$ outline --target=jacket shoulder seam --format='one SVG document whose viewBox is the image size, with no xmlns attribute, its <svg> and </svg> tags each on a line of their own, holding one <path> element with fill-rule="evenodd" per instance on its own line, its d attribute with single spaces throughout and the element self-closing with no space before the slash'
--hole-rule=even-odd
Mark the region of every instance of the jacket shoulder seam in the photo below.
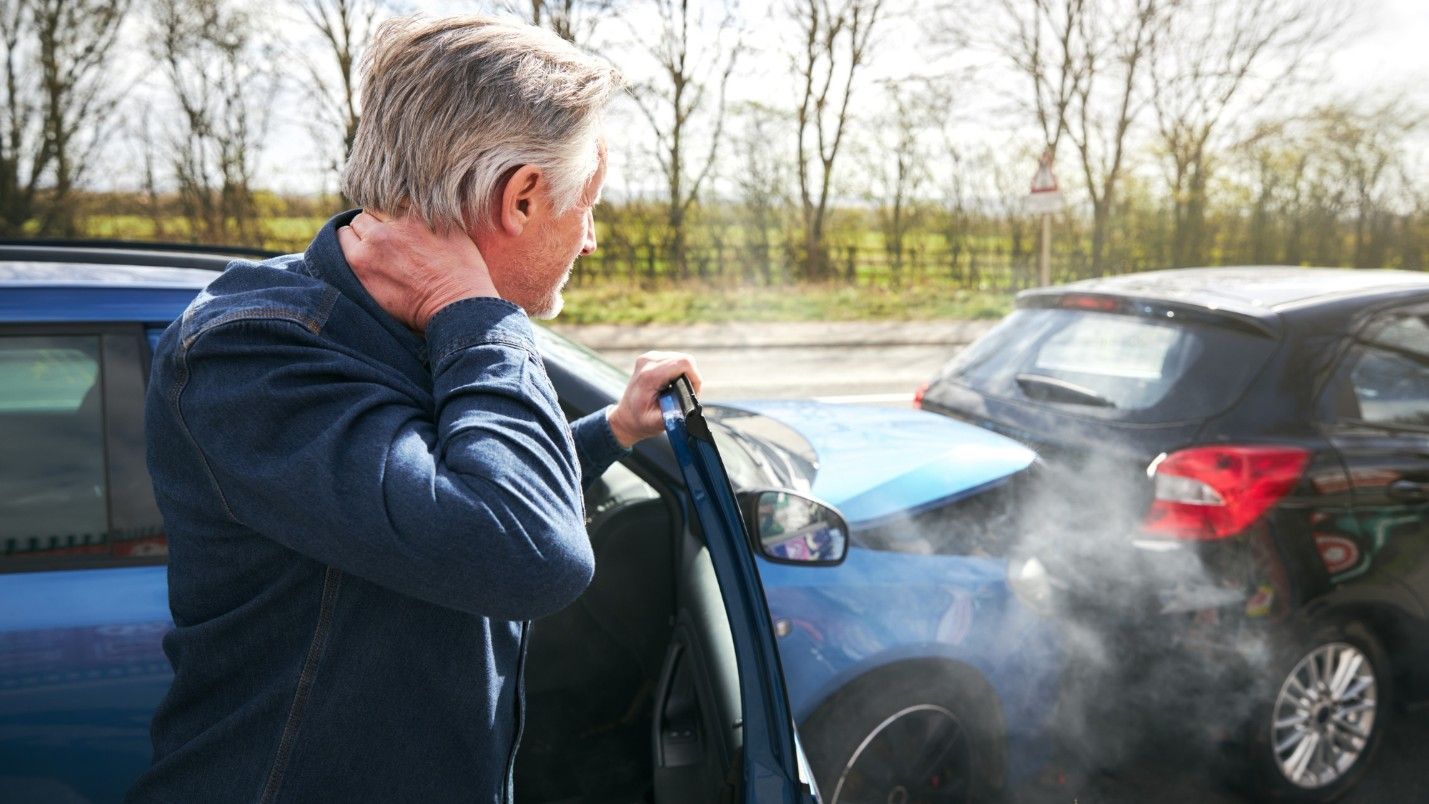
<svg viewBox="0 0 1429 804">
<path fill-rule="evenodd" d="M 216 477 L 206 453 L 194 438 L 183 414 L 181 400 L 190 376 L 188 362 L 187 348 L 179 349 L 176 362 L 177 375 L 168 395 L 168 400 L 179 428 L 197 456 L 212 487 L 225 513 L 233 522 L 241 524 L 229 503 Z"/>
<path fill-rule="evenodd" d="M 313 334 L 319 334 L 330 316 L 340 292 L 336 288 L 328 287 L 315 310 L 284 306 L 242 308 L 228 311 L 200 323 L 193 331 L 185 333 L 182 346 L 189 348 L 202 335 L 220 326 L 237 321 L 256 320 L 286 321 L 298 324 Z"/>
</svg>

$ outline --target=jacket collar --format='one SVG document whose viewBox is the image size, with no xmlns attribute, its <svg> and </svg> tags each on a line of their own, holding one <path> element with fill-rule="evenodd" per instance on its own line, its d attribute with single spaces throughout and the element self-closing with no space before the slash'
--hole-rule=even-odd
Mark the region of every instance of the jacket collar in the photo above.
<svg viewBox="0 0 1429 804">
<path fill-rule="evenodd" d="M 426 345 L 425 338 L 409 329 L 386 312 L 373 298 L 353 272 L 342 251 L 337 235 L 338 229 L 349 224 L 362 210 L 352 209 L 337 214 L 327 221 L 310 244 L 304 255 L 304 262 L 311 275 L 337 288 L 342 294 L 362 308 L 402 345 L 425 363 L 426 357 Z"/>
</svg>

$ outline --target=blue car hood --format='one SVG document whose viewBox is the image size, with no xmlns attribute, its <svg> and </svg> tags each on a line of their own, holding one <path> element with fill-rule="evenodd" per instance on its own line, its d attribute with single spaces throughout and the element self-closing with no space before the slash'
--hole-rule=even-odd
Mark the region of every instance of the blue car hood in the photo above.
<svg viewBox="0 0 1429 804">
<path fill-rule="evenodd" d="M 818 467 L 811 493 L 836 507 L 852 527 L 866 527 L 888 518 L 934 507 L 994 484 L 1029 467 L 1036 453 L 1010 439 L 966 423 L 918 410 L 785 400 L 759 400 L 716 404 L 766 416 L 796 431 L 808 441 L 817 455 Z"/>
</svg>

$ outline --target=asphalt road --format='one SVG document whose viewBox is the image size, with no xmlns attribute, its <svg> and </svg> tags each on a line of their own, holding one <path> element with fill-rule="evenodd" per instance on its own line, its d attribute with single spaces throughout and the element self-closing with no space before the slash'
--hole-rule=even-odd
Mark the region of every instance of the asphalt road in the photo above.
<svg viewBox="0 0 1429 804">
<path fill-rule="evenodd" d="M 830 401 L 881 404 L 908 404 L 916 388 L 932 377 L 953 354 L 991 327 L 994 322 L 903 322 L 802 323 L 625 327 L 602 326 L 552 327 L 557 331 L 590 347 L 621 368 L 629 369 L 638 354 L 650 350 L 678 350 L 694 354 L 704 379 L 703 400 L 714 401 L 748 398 L 822 398 Z"/>
<path fill-rule="evenodd" d="M 1061 774 L 1050 773 L 1044 778 L 1024 783 L 1009 796 L 1009 804 L 1232 804 L 1261 804 L 1254 796 L 1233 791 L 1233 785 L 1186 752 L 1166 749 L 1163 745 L 1119 767 L 1090 771 L 1066 765 Z M 1429 757 L 1429 708 L 1397 713 L 1367 777 L 1350 793 L 1339 804 L 1429 804 L 1429 781 L 1424 774 L 1425 759 Z"/>
</svg>

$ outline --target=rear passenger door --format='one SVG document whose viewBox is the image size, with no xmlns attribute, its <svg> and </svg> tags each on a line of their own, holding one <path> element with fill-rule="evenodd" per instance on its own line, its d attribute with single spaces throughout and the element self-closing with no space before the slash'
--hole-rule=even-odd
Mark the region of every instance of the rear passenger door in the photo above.
<svg viewBox="0 0 1429 804">
<path fill-rule="evenodd" d="M 171 677 L 160 639 L 170 627 L 164 561 L 167 548 L 144 463 L 143 406 L 148 347 L 138 325 L 25 325 L 0 328 L 0 800 L 116 800 L 151 759 L 147 724 Z"/>
<path fill-rule="evenodd" d="M 1416 600 L 1419 616 L 1429 613 L 1429 303 L 1387 311 L 1369 320 L 1361 329 L 1330 386 L 1336 416 L 1329 435 L 1342 456 L 1351 482 L 1356 515 L 1368 555 L 1364 557 L 1367 571 L 1403 583 Z M 1424 654 L 1419 664 L 1429 677 L 1429 619 L 1425 619 L 1415 641 Z"/>
</svg>

